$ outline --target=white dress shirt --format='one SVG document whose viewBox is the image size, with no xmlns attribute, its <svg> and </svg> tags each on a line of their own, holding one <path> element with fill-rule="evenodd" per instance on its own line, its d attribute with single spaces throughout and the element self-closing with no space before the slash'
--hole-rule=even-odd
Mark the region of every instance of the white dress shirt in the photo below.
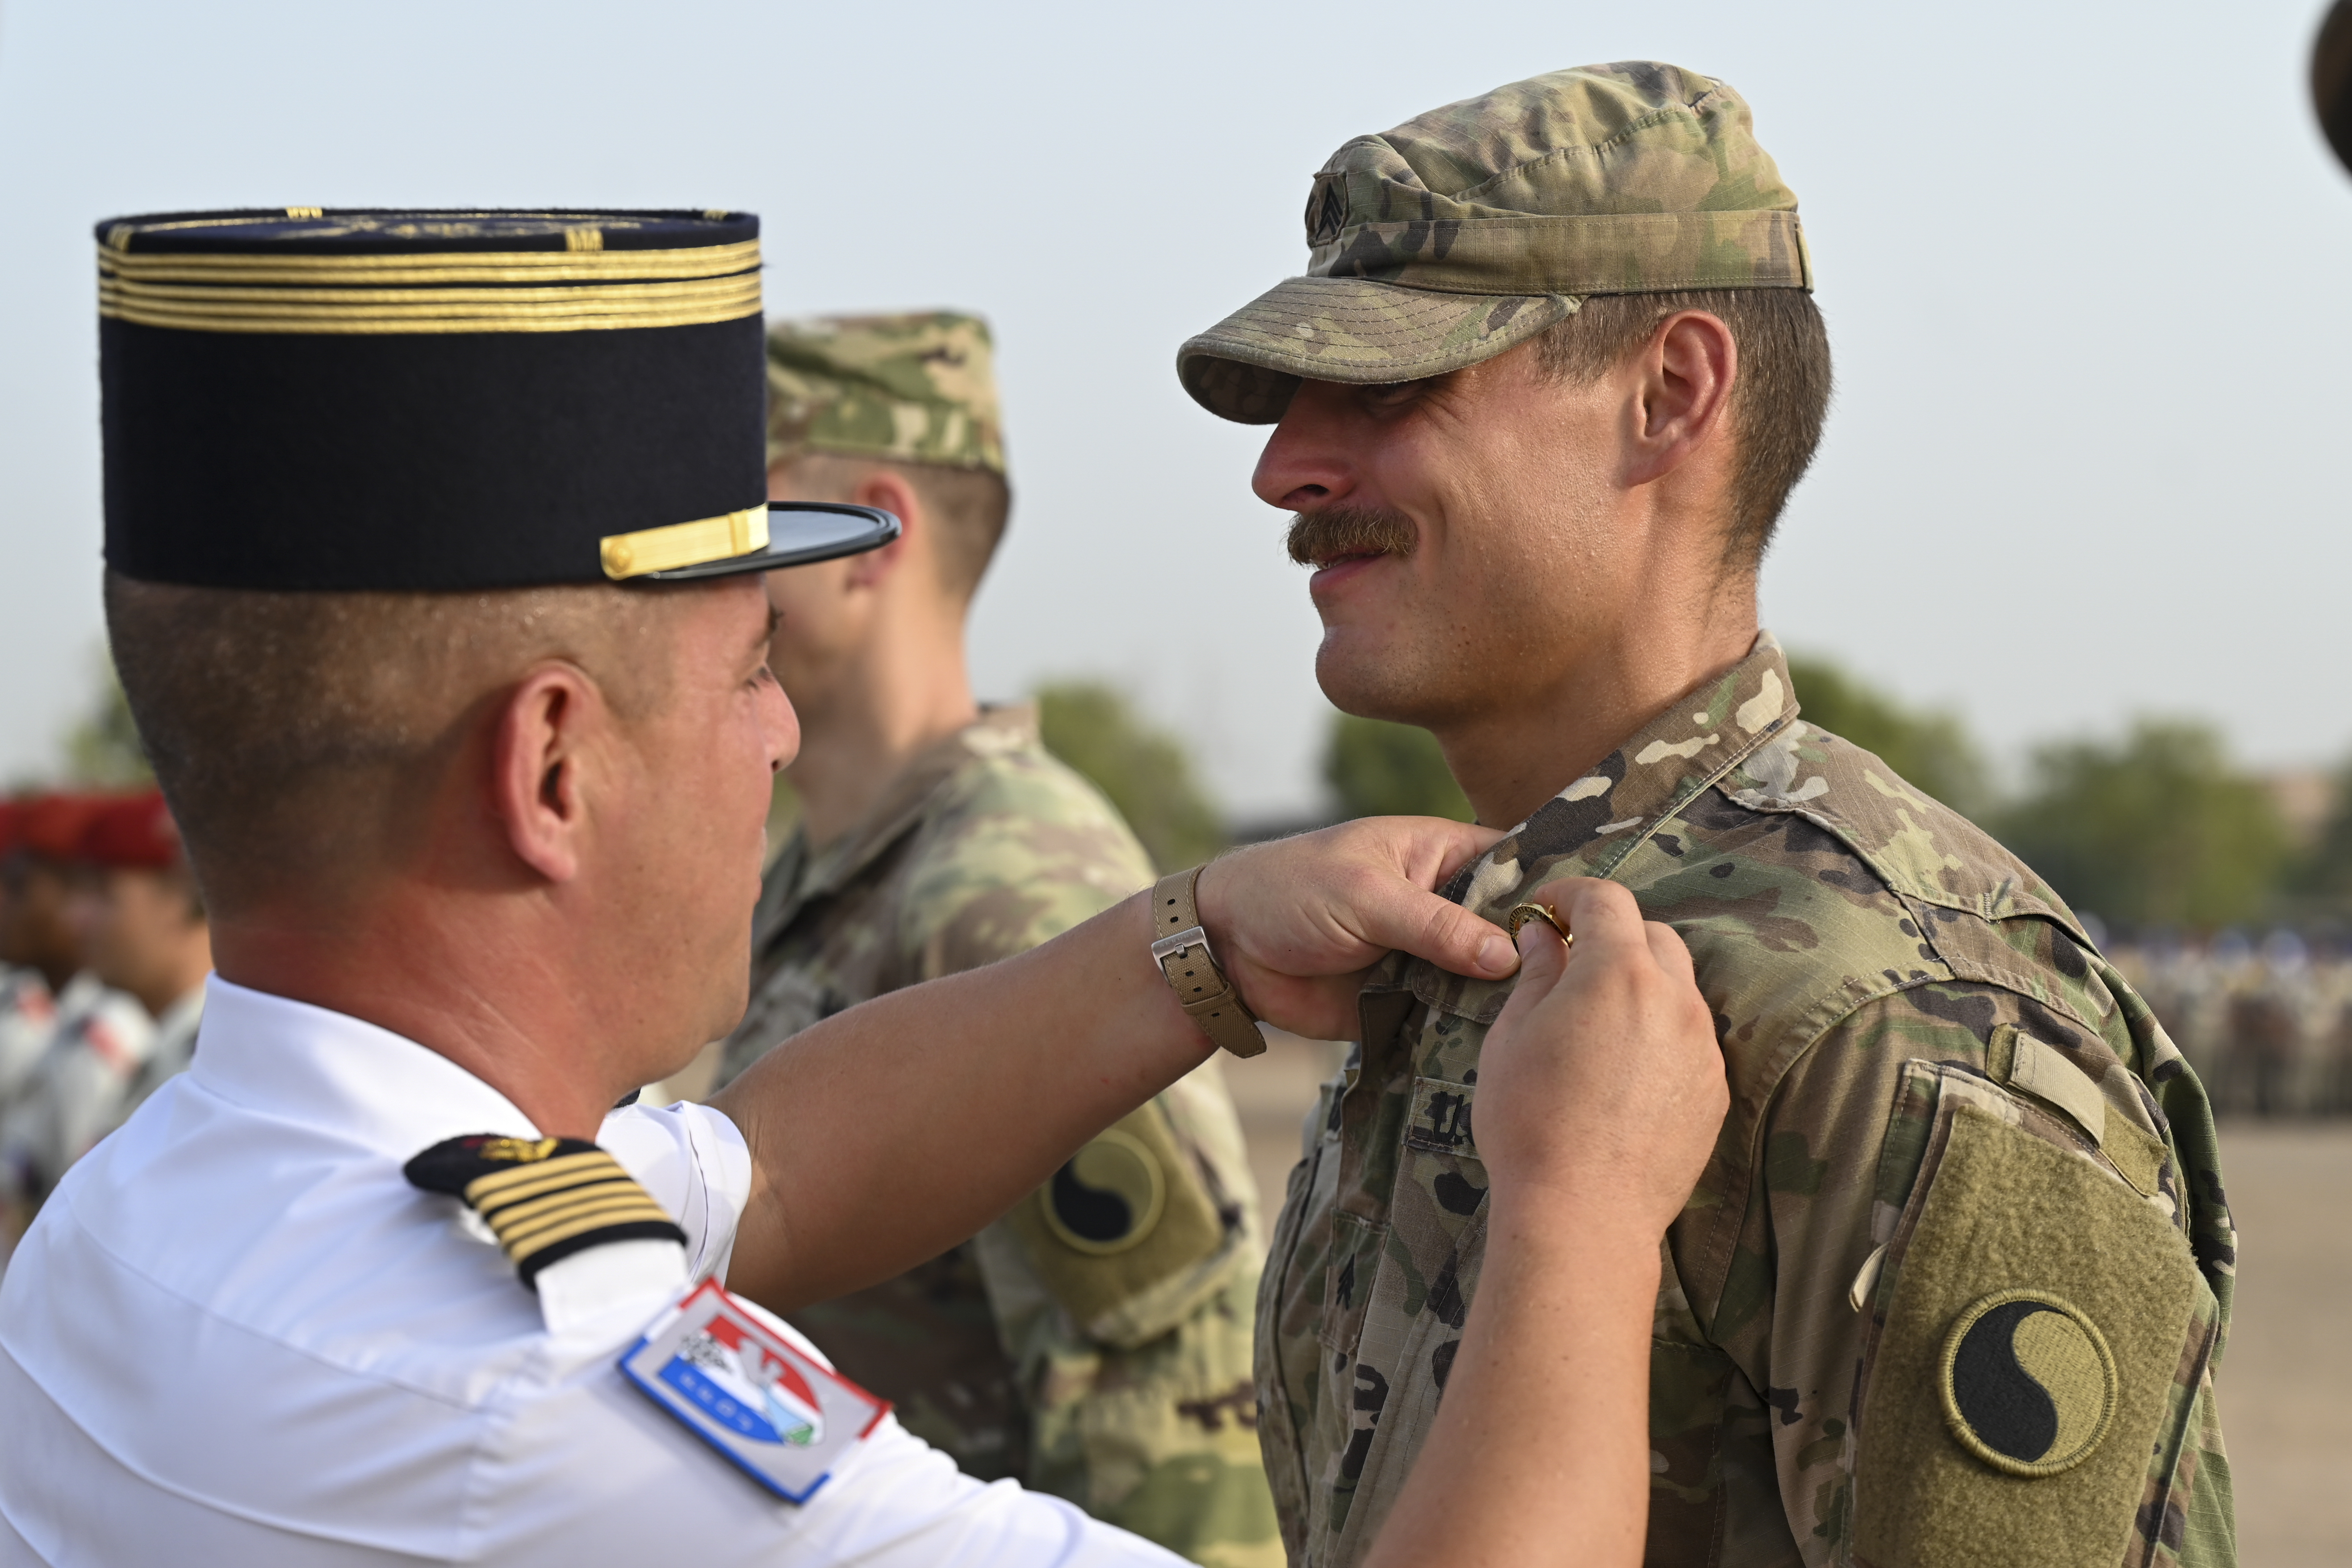
<svg viewBox="0 0 2352 1568">
<path fill-rule="evenodd" d="M 122 1101 L 109 1125 L 108 1131 L 121 1126 L 162 1085 L 191 1066 L 207 990 L 207 984 L 200 983 L 156 1017 L 152 1042 L 146 1057 L 125 1088 Z"/>
<path fill-rule="evenodd" d="M 535 1138 L 541 1131 L 499 1092 L 430 1049 L 352 1017 L 248 990 L 214 978 L 193 1063 L 68 1173 L 18 1249 L 0 1290 L 0 1563 L 320 1565 L 480 1562 L 509 1567 L 649 1564 L 1178 1564 L 1180 1560 L 1054 1499 L 961 1476 L 947 1458 L 886 1419 L 805 1507 L 779 1502 L 630 1384 L 615 1364 L 659 1306 L 657 1297 L 565 1307 L 534 1298 L 486 1231 L 448 1199 L 415 1190 L 401 1173 L 407 1158 L 447 1138 L 481 1131 Z M 599 1139 L 677 1219 L 688 1237 L 683 1270 L 668 1244 L 621 1244 L 664 1255 L 670 1280 L 722 1271 L 751 1184 L 750 1153 L 732 1123 L 707 1107 L 616 1111 Z"/>
</svg>

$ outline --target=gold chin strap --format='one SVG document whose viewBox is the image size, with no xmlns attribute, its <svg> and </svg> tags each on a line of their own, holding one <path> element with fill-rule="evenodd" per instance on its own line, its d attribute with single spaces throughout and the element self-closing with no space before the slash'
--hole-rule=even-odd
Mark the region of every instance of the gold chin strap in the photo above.
<svg viewBox="0 0 2352 1568">
<path fill-rule="evenodd" d="M 770 541 L 769 511 L 764 504 L 719 516 L 604 538 L 599 548 L 604 574 L 615 581 L 740 556 L 766 548 Z"/>
<path fill-rule="evenodd" d="M 1263 1053 L 1267 1046 L 1253 1015 L 1213 956 L 1197 910 L 1194 891 L 1203 867 L 1166 876 L 1155 888 L 1152 896 L 1156 938 L 1150 951 L 1184 1010 L 1216 1046 L 1238 1057 L 1248 1058 Z"/>
</svg>

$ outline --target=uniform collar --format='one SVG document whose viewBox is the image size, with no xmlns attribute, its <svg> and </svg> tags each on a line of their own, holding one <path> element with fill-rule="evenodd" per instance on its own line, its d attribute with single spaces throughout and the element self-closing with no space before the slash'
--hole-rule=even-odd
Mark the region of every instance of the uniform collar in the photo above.
<svg viewBox="0 0 2352 1568">
<path fill-rule="evenodd" d="M 201 1088 L 243 1110 L 347 1138 L 400 1160 L 447 1138 L 478 1131 L 537 1137 L 540 1131 L 520 1109 L 489 1085 L 427 1047 L 352 1016 L 236 984 L 215 974 L 207 983 L 191 1076 Z"/>
<path fill-rule="evenodd" d="M 778 863 L 793 906 L 839 890 L 930 814 L 935 795 L 973 763 L 1041 746 L 1038 710 L 1034 703 L 986 706 L 971 723 L 914 755 L 890 781 L 858 826 L 832 844 L 813 850 L 803 832 L 797 828 Z"/>
<path fill-rule="evenodd" d="M 1769 631 L 1760 631 L 1744 660 L 1666 706 L 1590 772 L 1569 784 L 1448 885 L 1447 896 L 1494 920 L 1539 881 L 1568 874 L 1606 877 L 1654 824 L 1675 813 L 1794 720 L 1798 710 L 1784 654 Z"/>
</svg>

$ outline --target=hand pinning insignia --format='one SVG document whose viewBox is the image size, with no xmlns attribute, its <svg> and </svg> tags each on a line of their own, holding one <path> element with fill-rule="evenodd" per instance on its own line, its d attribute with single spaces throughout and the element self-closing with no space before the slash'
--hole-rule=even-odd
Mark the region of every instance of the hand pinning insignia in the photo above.
<svg viewBox="0 0 2352 1568">
<path fill-rule="evenodd" d="M 459 1197 L 486 1221 L 526 1284 L 535 1289 L 538 1271 L 567 1257 L 612 1241 L 656 1238 L 685 1244 L 683 1229 L 614 1158 L 593 1142 L 573 1139 L 527 1140 L 483 1134 L 446 1140 L 413 1158 L 403 1169 L 409 1182 L 421 1189 Z"/>
</svg>

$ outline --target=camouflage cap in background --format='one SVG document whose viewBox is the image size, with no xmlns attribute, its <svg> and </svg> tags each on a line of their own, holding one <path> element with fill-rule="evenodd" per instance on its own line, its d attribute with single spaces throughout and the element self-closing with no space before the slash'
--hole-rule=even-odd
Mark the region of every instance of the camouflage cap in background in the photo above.
<svg viewBox="0 0 2352 1568">
<path fill-rule="evenodd" d="M 1005 471 L 992 337 L 985 321 L 974 316 L 937 311 L 887 315 L 803 319 L 772 323 L 768 333 L 768 458 L 770 465 L 815 452 Z"/>
<path fill-rule="evenodd" d="M 1307 275 L 1288 279 L 1179 349 L 1178 370 L 1187 392 L 1215 415 L 1243 423 L 1275 423 L 1301 379 L 1380 384 L 1443 374 L 1500 353 L 1572 314 L 1588 295 L 1740 287 L 1811 288 L 1796 200 L 1757 141 L 1746 102 L 1725 83 L 1660 62 L 1630 62 L 1556 71 L 1432 110 L 1382 134 L 1360 136 L 1342 146 L 1314 178 L 1307 207 Z"/>
</svg>

